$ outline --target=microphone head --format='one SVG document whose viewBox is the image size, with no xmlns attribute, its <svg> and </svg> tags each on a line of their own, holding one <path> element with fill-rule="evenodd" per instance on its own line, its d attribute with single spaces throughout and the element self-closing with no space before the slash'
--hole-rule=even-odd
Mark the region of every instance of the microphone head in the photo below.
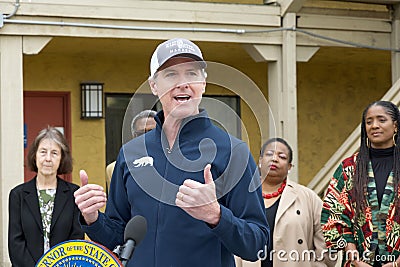
<svg viewBox="0 0 400 267">
<path fill-rule="evenodd" d="M 146 220 L 143 216 L 137 215 L 130 219 L 125 228 L 124 235 L 124 242 L 125 242 L 130 239 L 134 240 L 137 246 L 140 242 L 141 242 L 146 234 L 147 230 L 147 222 Z"/>
</svg>

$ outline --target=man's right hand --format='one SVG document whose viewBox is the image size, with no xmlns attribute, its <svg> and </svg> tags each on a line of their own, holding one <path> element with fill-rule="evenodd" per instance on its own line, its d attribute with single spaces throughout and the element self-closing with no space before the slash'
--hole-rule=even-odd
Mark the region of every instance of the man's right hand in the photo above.
<svg viewBox="0 0 400 267">
<path fill-rule="evenodd" d="M 103 208 L 105 205 L 107 200 L 106 195 L 104 188 L 99 185 L 93 184 L 88 184 L 88 176 L 84 170 L 80 170 L 81 187 L 74 193 L 75 201 L 76 205 L 77 205 L 81 212 L 83 217 L 88 225 L 94 223 L 98 218 L 99 213 L 99 209 Z"/>
</svg>

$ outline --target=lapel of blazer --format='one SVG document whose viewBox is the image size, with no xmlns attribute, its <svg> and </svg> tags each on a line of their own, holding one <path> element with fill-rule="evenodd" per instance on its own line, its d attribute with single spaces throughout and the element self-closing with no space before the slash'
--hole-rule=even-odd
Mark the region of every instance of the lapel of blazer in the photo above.
<svg viewBox="0 0 400 267">
<path fill-rule="evenodd" d="M 33 216 L 34 220 L 38 226 L 41 232 L 43 232 L 43 229 L 41 217 L 39 205 L 39 202 L 37 194 L 36 183 L 36 175 L 32 180 L 26 183 L 25 184 L 23 189 L 25 193 L 24 199 L 31 212 Z"/>
<path fill-rule="evenodd" d="M 275 221 L 275 225 L 277 225 L 279 221 L 279 220 L 286 211 L 294 202 L 296 198 L 296 191 L 292 182 L 288 179 L 287 184 L 281 196 L 280 202 L 278 208 Z"/>
<path fill-rule="evenodd" d="M 51 228 L 50 230 L 51 232 L 58 219 L 61 215 L 68 198 L 68 193 L 70 189 L 66 183 L 61 179 L 57 177 L 57 189 L 55 199 L 54 207 L 52 217 Z"/>
</svg>

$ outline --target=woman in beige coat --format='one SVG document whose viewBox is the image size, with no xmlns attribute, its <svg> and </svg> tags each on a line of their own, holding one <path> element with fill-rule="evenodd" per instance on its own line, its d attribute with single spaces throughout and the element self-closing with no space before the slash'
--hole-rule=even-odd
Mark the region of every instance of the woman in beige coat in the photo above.
<svg viewBox="0 0 400 267">
<path fill-rule="evenodd" d="M 264 201 L 266 208 L 266 214 L 270 229 L 273 242 L 269 248 L 259 252 L 259 257 L 261 261 L 258 266 L 267 267 L 284 267 L 293 266 L 297 267 L 328 266 L 335 266 L 335 254 L 330 254 L 326 248 L 321 229 L 320 220 L 322 205 L 322 201 L 315 192 L 308 188 L 289 180 L 288 175 L 292 166 L 292 150 L 286 141 L 280 138 L 271 138 L 262 147 L 259 162 L 259 166 L 262 182 L 262 188 Z M 244 263 L 241 266 L 257 266 Z"/>
</svg>

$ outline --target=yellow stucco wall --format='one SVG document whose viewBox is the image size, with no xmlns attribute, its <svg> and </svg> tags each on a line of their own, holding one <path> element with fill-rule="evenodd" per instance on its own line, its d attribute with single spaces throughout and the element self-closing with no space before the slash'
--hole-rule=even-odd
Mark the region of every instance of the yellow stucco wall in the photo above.
<svg viewBox="0 0 400 267">
<path fill-rule="evenodd" d="M 55 38 L 37 55 L 24 56 L 24 91 L 71 91 L 72 152 L 74 161 L 73 182 L 80 184 L 78 173 L 80 169 L 85 169 L 88 173 L 90 182 L 105 185 L 105 120 L 80 120 L 80 82 L 89 81 L 98 81 L 104 83 L 104 92 L 127 93 L 133 93 L 147 79 L 149 71 L 148 66 L 150 57 L 153 50 L 159 42 L 155 41 L 130 40 L 89 39 L 73 38 Z M 235 68 L 249 76 L 255 81 L 266 96 L 267 63 L 255 63 L 240 45 L 229 44 L 199 43 L 207 60 L 217 62 L 222 62 Z M 241 108 L 243 121 L 249 135 L 251 150 L 257 158 L 260 144 L 259 132 L 253 129 L 254 118 L 250 115 L 251 111 L 242 101 Z M 232 95 L 231 91 L 211 85 L 207 87 L 206 94 L 215 95 Z"/>
<path fill-rule="evenodd" d="M 104 51 L 91 51 L 91 44 L 83 44 L 79 38 L 72 39 L 62 38 L 54 40 L 38 55 L 24 57 L 24 90 L 35 91 L 69 91 L 71 95 L 72 152 L 74 161 L 73 182 L 80 184 L 79 175 L 79 169 L 85 169 L 89 176 L 89 182 L 105 185 L 105 120 L 80 120 L 80 82 L 89 81 L 99 81 L 105 83 L 105 92 L 133 92 L 135 87 L 145 80 L 148 71 L 135 62 L 142 60 L 138 58 L 134 60 L 126 56 L 121 52 L 119 57 L 104 52 L 108 49 L 116 49 L 108 47 L 109 43 L 104 44 Z M 68 45 L 77 46 L 77 50 Z"/>
<path fill-rule="evenodd" d="M 305 8 L 320 8 L 329 9 L 344 10 L 348 12 L 351 11 L 361 11 L 386 12 L 388 7 L 386 5 L 382 5 L 367 3 L 361 3 L 346 1 L 342 1 L 320 0 L 308 0 L 306 1 L 305 1 L 302 7 Z"/>
<path fill-rule="evenodd" d="M 308 63 L 297 63 L 298 91 L 298 122 L 299 162 L 295 164 L 299 171 L 299 182 L 306 185 L 359 123 L 362 110 L 369 102 L 379 99 L 390 87 L 390 53 L 386 52 L 352 48 L 332 48 L 326 47 L 320 49 Z M 105 153 L 105 129 L 104 120 L 80 120 L 80 93 L 79 83 L 85 81 L 99 81 L 104 83 L 105 92 L 132 93 L 147 79 L 149 57 L 159 41 L 94 39 L 84 40 L 80 38 L 55 38 L 40 54 L 24 57 L 24 89 L 32 91 L 71 91 L 72 147 L 74 162 L 73 181 L 79 184 L 78 169 L 86 169 L 92 182 L 104 185 Z M 233 44 L 199 42 L 205 57 L 208 61 L 221 62 L 237 69 L 250 77 L 258 86 L 267 99 L 267 63 L 256 63 L 244 50 L 242 46 Z M 261 142 L 257 122 L 250 107 L 241 100 L 241 116 L 248 135 L 247 141 L 257 162 Z M 231 91 L 209 84 L 205 95 L 232 95 Z"/>
<path fill-rule="evenodd" d="M 361 113 L 370 102 L 380 99 L 391 86 L 390 59 L 390 53 L 374 50 L 350 48 L 321 48 L 313 58 L 307 63 L 298 63 L 298 121 L 299 129 L 298 133 L 299 153 L 299 181 L 303 184 L 307 184 L 351 133 L 361 121 Z"/>
</svg>

